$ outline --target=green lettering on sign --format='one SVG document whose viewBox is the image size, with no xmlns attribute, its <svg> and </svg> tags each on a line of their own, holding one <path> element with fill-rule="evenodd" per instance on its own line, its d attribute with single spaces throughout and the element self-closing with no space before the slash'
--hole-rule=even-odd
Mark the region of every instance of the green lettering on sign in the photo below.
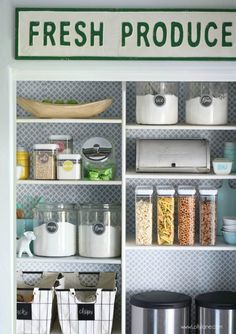
<svg viewBox="0 0 236 334">
<path fill-rule="evenodd" d="M 193 41 L 192 30 L 192 23 L 190 22 L 188 22 L 188 44 L 192 47 L 197 47 L 199 45 L 201 37 L 201 23 L 199 22 L 197 22 L 196 29 L 196 36 L 195 41 Z"/>
<path fill-rule="evenodd" d="M 65 41 L 65 36 L 68 36 L 70 34 L 68 30 L 65 30 L 65 27 L 69 27 L 70 26 L 70 22 L 68 21 L 61 21 L 60 24 L 60 45 L 65 46 L 70 46 L 70 42 L 69 41 Z"/>
<path fill-rule="evenodd" d="M 171 25 L 171 46 L 173 47 L 177 47 L 181 45 L 183 41 L 183 34 L 184 36 L 183 29 L 183 25 L 178 22 L 172 22 Z M 177 36 L 177 32 L 178 34 L 178 39 Z"/>
<path fill-rule="evenodd" d="M 231 31 L 227 31 L 228 26 L 229 27 L 232 27 L 232 22 L 224 22 L 222 26 L 222 46 L 225 47 L 232 47 L 232 42 L 226 40 L 226 38 L 232 36 L 232 32 Z"/>
<path fill-rule="evenodd" d="M 34 27 L 38 27 L 40 24 L 40 22 L 38 21 L 32 21 L 30 22 L 29 33 L 29 45 L 32 46 L 33 46 L 33 38 L 34 36 L 38 36 L 39 34 L 39 32 L 34 30 Z"/>
<path fill-rule="evenodd" d="M 214 28 L 212 29 L 216 30 L 217 28 L 217 26 L 215 22 L 209 22 L 206 27 L 205 32 L 205 40 L 206 44 L 210 47 L 214 47 L 217 43 L 217 39 L 216 38 L 211 41 L 209 39 L 209 33 L 210 29 Z"/>
<path fill-rule="evenodd" d="M 103 44 L 103 38 L 104 24 L 101 22 L 98 30 L 95 30 L 95 27 L 94 22 L 91 22 L 91 46 L 94 46 L 95 44 L 95 38 L 96 36 L 99 37 L 99 46 L 102 46 Z"/>
<path fill-rule="evenodd" d="M 75 44 L 79 47 L 81 47 L 85 45 L 87 41 L 87 39 L 86 35 L 82 30 L 81 32 L 81 28 L 85 28 L 86 27 L 86 23 L 83 21 L 78 21 L 75 25 L 75 29 L 76 33 L 80 36 L 81 40 L 80 41 L 77 37 L 75 40 Z"/>
<path fill-rule="evenodd" d="M 130 37 L 131 36 L 133 32 L 133 28 L 131 23 L 127 22 L 122 22 L 122 35 L 121 33 L 122 41 L 122 47 L 125 47 L 126 43 L 126 38 Z"/>
<path fill-rule="evenodd" d="M 155 24 L 153 30 L 153 40 L 155 45 L 159 47 L 161 47 L 165 45 L 167 38 L 167 29 L 165 23 L 161 22 L 159 22 Z M 162 31 L 162 40 L 158 40 L 157 38 L 157 34 L 159 27 Z"/>
<path fill-rule="evenodd" d="M 56 26 L 55 23 L 51 22 L 45 22 L 44 25 L 44 41 L 43 45 L 46 46 L 48 45 L 48 38 L 51 42 L 51 45 L 55 46 L 56 44 L 54 37 L 55 36 L 53 36 L 56 30 Z"/>
<path fill-rule="evenodd" d="M 139 47 L 141 46 L 141 42 L 142 38 L 146 47 L 150 47 L 150 43 L 149 43 L 147 35 L 149 31 L 149 25 L 145 22 L 138 22 L 137 27 L 137 46 Z"/>
</svg>

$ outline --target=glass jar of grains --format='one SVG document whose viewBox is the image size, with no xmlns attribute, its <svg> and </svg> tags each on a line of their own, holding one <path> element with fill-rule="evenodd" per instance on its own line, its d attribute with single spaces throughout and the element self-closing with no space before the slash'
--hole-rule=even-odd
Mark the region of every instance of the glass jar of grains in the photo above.
<svg viewBox="0 0 236 334">
<path fill-rule="evenodd" d="M 135 213 L 136 219 L 135 217 L 136 223 L 136 245 L 152 245 L 152 237 L 153 215 L 153 187 L 147 186 L 137 186 L 135 190 Z"/>
<path fill-rule="evenodd" d="M 174 198 L 175 190 L 172 186 L 165 186 L 161 187 L 157 187 L 156 189 L 157 193 L 157 236 L 158 244 L 161 245 L 173 245 L 174 241 L 174 212 L 175 202 Z"/>
<path fill-rule="evenodd" d="M 56 179 L 56 156 L 58 148 L 58 144 L 36 144 L 33 148 L 33 163 L 34 175 L 34 179 L 43 180 L 51 180 Z"/>
<path fill-rule="evenodd" d="M 183 246 L 190 246 L 194 245 L 195 239 L 195 219 L 196 197 L 196 191 L 195 187 L 191 186 L 179 186 L 178 189 L 178 234 L 179 244 Z"/>
<path fill-rule="evenodd" d="M 200 226 L 200 244 L 203 246 L 215 245 L 216 239 L 217 217 L 217 189 L 213 187 L 199 187 L 200 200 L 199 201 Z"/>
</svg>

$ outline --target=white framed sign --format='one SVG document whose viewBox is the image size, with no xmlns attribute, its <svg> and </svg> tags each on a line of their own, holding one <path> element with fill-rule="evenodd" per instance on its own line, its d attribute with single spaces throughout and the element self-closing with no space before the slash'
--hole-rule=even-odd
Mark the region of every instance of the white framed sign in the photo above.
<svg viewBox="0 0 236 334">
<path fill-rule="evenodd" d="M 236 60 L 236 10 L 210 10 L 148 9 L 93 9 L 63 8 L 16 8 L 16 46 L 15 59 L 53 59 L 130 60 Z"/>
</svg>

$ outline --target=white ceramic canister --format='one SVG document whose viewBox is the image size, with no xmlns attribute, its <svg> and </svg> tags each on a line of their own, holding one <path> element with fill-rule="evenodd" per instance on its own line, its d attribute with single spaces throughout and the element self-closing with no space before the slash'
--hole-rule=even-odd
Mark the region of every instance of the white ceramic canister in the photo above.
<svg viewBox="0 0 236 334">
<path fill-rule="evenodd" d="M 178 121 L 178 83 L 158 82 L 137 82 L 136 85 L 136 122 L 139 124 L 176 124 Z"/>
<path fill-rule="evenodd" d="M 79 154 L 61 154 L 57 155 L 57 179 L 62 180 L 80 180 L 81 178 L 81 155 Z"/>
</svg>

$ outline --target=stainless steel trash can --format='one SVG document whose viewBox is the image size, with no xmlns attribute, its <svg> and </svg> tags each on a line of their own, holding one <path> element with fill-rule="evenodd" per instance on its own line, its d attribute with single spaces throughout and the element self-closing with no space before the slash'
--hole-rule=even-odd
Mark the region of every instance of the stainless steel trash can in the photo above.
<svg viewBox="0 0 236 334">
<path fill-rule="evenodd" d="M 216 291 L 214 292 L 198 295 L 195 300 L 197 309 L 197 325 L 199 334 L 236 334 L 236 292 L 226 291 Z"/>
<path fill-rule="evenodd" d="M 141 293 L 131 297 L 132 323 L 132 334 L 189 334 L 191 302 L 191 297 L 183 294 L 165 291 L 153 291 L 149 292 Z"/>
</svg>

